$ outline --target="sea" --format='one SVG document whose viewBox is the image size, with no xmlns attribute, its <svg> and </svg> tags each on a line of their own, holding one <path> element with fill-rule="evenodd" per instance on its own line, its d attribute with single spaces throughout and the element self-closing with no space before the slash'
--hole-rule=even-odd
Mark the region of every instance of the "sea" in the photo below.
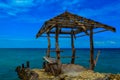
<svg viewBox="0 0 120 80">
<path fill-rule="evenodd" d="M 43 55 L 44 57 L 46 54 L 46 50 L 48 49 L 31 48 L 1 48 L 0 51 L 0 80 L 21 80 L 18 77 L 16 72 L 15 71 L 16 67 L 20 65 L 21 67 L 21 64 L 25 64 L 27 62 L 25 61 L 30 61 L 30 67 L 33 68 L 40 68 L 38 69 L 42 68 L 43 59 Z M 113 73 L 115 74 L 120 73 L 120 49 L 118 48 L 98 48 L 94 50 L 94 54 L 95 54 L 94 56 L 95 58 L 97 54 L 100 49 L 100 53 L 98 61 L 96 65 L 95 70 L 96 72 L 105 73 Z M 77 56 L 75 60 L 75 63 L 83 66 L 87 68 L 89 68 L 90 52 L 91 51 L 87 48 L 85 49 L 76 49 L 76 56 Z M 60 49 L 64 51 L 60 53 L 62 58 L 61 57 L 61 62 L 64 63 L 69 64 L 71 62 L 71 58 L 67 57 L 69 58 L 63 58 L 66 56 L 71 56 L 72 54 L 72 53 L 71 49 Z M 51 52 L 51 56 L 54 57 L 56 56 L 55 52 Z"/>
</svg>

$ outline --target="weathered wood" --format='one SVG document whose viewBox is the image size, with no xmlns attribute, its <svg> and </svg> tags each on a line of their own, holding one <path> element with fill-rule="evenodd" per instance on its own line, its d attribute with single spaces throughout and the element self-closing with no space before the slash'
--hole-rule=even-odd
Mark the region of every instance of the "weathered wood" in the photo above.
<svg viewBox="0 0 120 80">
<path fill-rule="evenodd" d="M 72 38 L 69 36 L 59 36 L 59 38 Z M 55 36 L 50 36 L 51 38 L 55 38 Z M 40 36 L 43 37 L 48 37 L 46 36 Z"/>
<path fill-rule="evenodd" d="M 50 52 L 56 52 L 56 50 L 50 50 Z M 60 52 L 64 52 L 64 50 L 60 50 Z"/>
<path fill-rule="evenodd" d="M 100 49 L 97 54 L 96 59 L 94 61 L 95 66 L 96 66 L 100 53 Z"/>
<path fill-rule="evenodd" d="M 72 51 L 72 55 L 71 64 L 74 64 L 75 60 L 75 53 L 74 40 L 74 34 L 73 36 L 74 33 L 72 29 L 71 33 L 72 31 L 71 37 L 71 41 Z"/>
<path fill-rule="evenodd" d="M 21 67 L 19 65 L 16 69 L 16 71 L 18 75 L 18 76 L 20 79 L 21 80 L 39 80 L 39 75 L 35 72 L 31 70 L 28 68 L 21 69 Z"/>
<path fill-rule="evenodd" d="M 55 37 L 56 43 L 56 49 L 57 59 L 57 63 L 60 64 L 60 51 L 58 38 L 59 36 L 59 29 L 57 25 L 56 29 L 56 33 Z"/>
<path fill-rule="evenodd" d="M 42 34 L 46 32 L 47 33 L 48 31 L 49 33 L 51 29 L 54 28 L 55 24 L 49 25 L 45 24 L 38 32 L 37 36 L 36 34 L 36 38 L 37 38 L 42 35 Z"/>
<path fill-rule="evenodd" d="M 72 56 L 62 56 L 59 58 L 72 58 Z M 75 58 L 81 58 L 79 56 L 75 56 Z M 56 57 L 52 57 L 50 58 L 54 58 Z"/>
<path fill-rule="evenodd" d="M 51 63 L 56 63 L 56 59 L 54 58 L 47 57 L 43 57 L 45 61 L 48 61 L 46 62 L 53 64 Z"/>
<path fill-rule="evenodd" d="M 94 50 L 93 37 L 93 29 L 94 28 L 90 27 L 90 69 L 93 70 L 94 70 Z"/>
<path fill-rule="evenodd" d="M 56 35 L 55 39 L 56 43 L 56 48 L 57 60 L 57 67 L 58 65 L 57 70 L 57 75 L 61 73 L 61 66 L 60 57 L 60 53 L 59 42 L 59 38 L 58 40 L 59 36 L 59 29 L 57 25 L 56 30 L 56 32 L 55 37 Z"/>
<path fill-rule="evenodd" d="M 107 30 L 99 30 L 101 31 L 93 32 L 93 34 L 96 34 L 102 32 L 109 31 Z M 86 34 L 78 36 L 76 36 L 77 38 L 80 37 L 86 36 Z M 90 34 L 89 32 L 88 34 Z"/>
<path fill-rule="evenodd" d="M 44 28 L 47 30 L 45 31 L 46 33 L 50 32 L 51 28 L 52 30 L 56 24 L 51 24 L 53 25 L 48 26 L 48 28 Z"/>
<path fill-rule="evenodd" d="M 25 68 L 24 64 L 22 64 L 22 68 Z"/>
<path fill-rule="evenodd" d="M 71 32 L 67 31 L 61 31 L 63 32 L 59 32 L 59 34 L 71 34 Z M 50 34 L 55 34 L 56 32 L 51 31 Z"/>
<path fill-rule="evenodd" d="M 28 60 L 26 63 L 27 68 L 30 68 L 30 62 Z"/>
<path fill-rule="evenodd" d="M 89 30 L 90 25 L 92 25 L 93 28 L 104 28 L 111 31 L 115 32 L 116 31 L 115 28 L 112 27 L 101 23 L 93 20 L 82 17 L 68 12 L 66 13 L 65 11 L 64 13 L 57 16 L 45 22 L 45 26 L 42 27 L 37 34 L 36 38 L 37 37 L 42 36 L 40 35 L 44 33 L 45 32 L 49 32 L 54 26 L 55 28 L 57 24 L 59 27 L 60 28 L 76 28 L 76 27 L 84 29 L 82 31 L 85 31 L 86 33 L 87 35 L 87 32 L 86 31 Z M 78 30 L 77 33 L 81 33 L 81 31 L 81 30 Z"/>
<path fill-rule="evenodd" d="M 57 74 L 56 73 L 52 65 L 50 65 L 50 69 L 53 75 Z"/>
<path fill-rule="evenodd" d="M 98 32 L 93 32 L 93 34 L 102 33 L 100 32 L 110 31 L 105 29 L 104 30 L 96 31 Z M 69 36 L 59 36 L 59 38 L 72 38 Z M 85 34 L 81 35 L 75 37 L 77 38 L 86 36 L 86 34 Z M 55 36 L 50 36 L 51 38 L 55 38 Z M 48 37 L 46 36 L 40 36 L 43 37 Z M 88 35 L 90 34 L 89 32 Z"/>
<path fill-rule="evenodd" d="M 46 72 L 50 72 L 49 66 L 46 62 L 45 66 L 45 70 Z"/>
<path fill-rule="evenodd" d="M 50 46 L 51 48 L 50 39 L 50 35 L 51 34 L 47 33 L 48 44 L 47 55 L 45 56 L 50 57 Z"/>
</svg>

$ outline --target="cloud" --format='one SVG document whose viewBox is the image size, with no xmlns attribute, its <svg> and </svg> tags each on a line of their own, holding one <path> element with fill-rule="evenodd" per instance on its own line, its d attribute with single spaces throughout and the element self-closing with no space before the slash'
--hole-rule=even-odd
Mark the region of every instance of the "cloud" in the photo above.
<svg viewBox="0 0 120 80">
<path fill-rule="evenodd" d="M 118 2 L 113 2 L 113 3 L 100 8 L 95 9 L 89 8 L 84 8 L 81 10 L 80 10 L 79 14 L 85 16 L 89 17 L 98 16 L 110 14 L 112 12 L 120 12 L 120 3 Z"/>
<path fill-rule="evenodd" d="M 5 0 L 5 2 L 2 2 L 1 0 L 0 7 L 0 16 L 1 14 L 0 18 L 3 17 L 16 16 L 14 17 L 20 18 L 20 20 L 27 20 L 32 21 L 32 18 L 34 22 L 39 20 L 34 18 L 34 17 L 39 18 L 43 18 L 43 15 L 46 15 L 46 18 L 50 18 L 51 16 L 53 17 L 57 15 L 55 14 L 58 14 L 66 10 L 73 12 L 82 16 L 85 16 L 89 18 L 97 16 L 106 15 L 111 12 L 116 11 L 118 11 L 119 13 L 120 7 L 119 8 L 120 4 L 120 3 L 116 2 L 114 2 L 111 4 L 104 6 L 104 8 L 101 4 L 101 7 L 97 9 L 93 9 L 92 7 L 90 8 L 85 8 L 84 2 L 85 4 L 85 2 L 90 3 L 86 1 L 88 0 L 63 0 L 65 1 L 57 0 L 48 0 L 50 1 L 46 0 Z M 23 16 L 25 15 L 30 15 L 29 17 Z M 21 17 L 25 17 L 23 18 L 21 19 Z M 94 2 L 93 4 L 95 4 Z M 40 16 L 41 14 L 42 16 Z M 99 18 L 101 18 L 100 16 Z"/>
<path fill-rule="evenodd" d="M 112 44 L 117 44 L 117 42 L 115 41 L 111 41 L 107 40 L 109 41 L 95 41 L 94 44 L 99 45 L 111 44 L 114 45 Z"/>
<path fill-rule="evenodd" d="M 35 0 L 11 0 L 10 3 L 11 6 L 22 7 L 29 7 L 34 6 L 34 5 L 33 1 Z"/>
<path fill-rule="evenodd" d="M 62 7 L 63 5 L 62 9 L 65 10 L 70 10 L 74 8 L 74 11 L 76 6 L 76 9 L 78 5 L 80 8 L 81 5 L 79 4 L 81 4 L 85 1 L 87 0 L 66 0 L 62 2 L 61 5 Z"/>
<path fill-rule="evenodd" d="M 101 44 L 105 44 L 105 42 L 103 41 L 95 41 L 94 43 L 98 45 Z"/>
<path fill-rule="evenodd" d="M 31 16 L 21 16 L 21 18 L 19 18 L 15 19 L 16 22 L 20 22 L 33 23 L 44 23 L 44 21 L 48 20 L 46 18 L 42 18 Z"/>
<path fill-rule="evenodd" d="M 112 44 L 116 44 L 116 42 L 114 41 L 108 41 L 108 43 Z"/>
<path fill-rule="evenodd" d="M 10 16 L 16 16 L 17 14 L 26 12 L 30 11 L 30 8 L 35 6 L 36 4 L 35 5 L 34 0 L 8 0 L 5 2 L 1 2 L 0 4 L 0 8 L 1 12 L 6 13 L 4 14 L 8 14 L 6 16 L 12 15 Z"/>
</svg>

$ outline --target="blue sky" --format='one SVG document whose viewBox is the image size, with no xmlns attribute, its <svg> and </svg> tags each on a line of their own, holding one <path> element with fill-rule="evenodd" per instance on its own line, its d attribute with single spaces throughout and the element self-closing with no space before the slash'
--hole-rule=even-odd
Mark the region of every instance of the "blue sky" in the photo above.
<svg viewBox="0 0 120 80">
<path fill-rule="evenodd" d="M 120 0 L 90 0 L 92 1 L 86 0 L 0 0 L 0 48 L 46 48 L 47 46 L 47 40 L 46 38 L 42 38 L 36 39 L 35 36 L 43 23 L 47 20 L 57 15 L 62 13 L 66 10 L 67 10 L 72 13 L 77 14 L 81 16 L 95 20 L 114 27 L 116 28 L 116 33 L 111 32 L 109 31 L 97 34 L 94 35 L 94 44 L 96 48 L 120 48 L 120 4 Z M 82 37 L 75 40 L 75 47 L 80 48 L 89 48 L 89 37 L 87 36 L 83 37 Z M 64 47 L 66 48 L 71 47 L 70 39 L 62 39 L 64 38 L 60 39 L 60 47 Z M 52 47 L 54 47 L 54 39 L 51 39 L 53 44 L 52 43 Z"/>
</svg>

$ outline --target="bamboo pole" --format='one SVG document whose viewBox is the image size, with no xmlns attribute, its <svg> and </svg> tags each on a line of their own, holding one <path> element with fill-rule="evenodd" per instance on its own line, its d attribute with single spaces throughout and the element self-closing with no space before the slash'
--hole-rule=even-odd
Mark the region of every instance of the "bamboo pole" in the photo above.
<svg viewBox="0 0 120 80">
<path fill-rule="evenodd" d="M 74 33 L 72 29 L 71 34 L 71 41 L 72 51 L 72 55 L 71 64 L 74 64 L 75 60 L 75 54 L 74 41 L 74 34 L 73 36 Z"/>
<path fill-rule="evenodd" d="M 50 40 L 50 35 L 48 31 L 47 35 L 48 43 L 48 47 L 46 56 L 49 57 L 50 57 L 50 45 L 51 47 Z"/>
<path fill-rule="evenodd" d="M 94 70 L 94 50 L 93 37 L 93 29 L 91 25 L 90 30 L 90 69 L 93 70 Z"/>
</svg>

